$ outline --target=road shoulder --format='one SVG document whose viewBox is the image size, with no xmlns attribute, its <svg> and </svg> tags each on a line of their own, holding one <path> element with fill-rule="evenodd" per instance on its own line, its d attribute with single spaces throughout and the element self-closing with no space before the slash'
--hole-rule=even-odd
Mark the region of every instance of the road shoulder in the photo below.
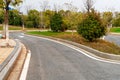
<svg viewBox="0 0 120 80">
<path fill-rule="evenodd" d="M 26 48 L 22 43 L 21 47 L 22 45 L 22 49 L 19 56 L 18 57 L 11 71 L 10 72 L 9 76 L 8 76 L 7 80 L 19 80 L 20 75 L 23 68 L 24 63 L 27 55 L 27 49 Z"/>
</svg>

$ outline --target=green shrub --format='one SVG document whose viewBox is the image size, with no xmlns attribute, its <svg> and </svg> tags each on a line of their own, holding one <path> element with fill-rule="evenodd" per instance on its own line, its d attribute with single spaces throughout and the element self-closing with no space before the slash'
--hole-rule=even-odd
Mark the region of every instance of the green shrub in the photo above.
<svg viewBox="0 0 120 80">
<path fill-rule="evenodd" d="M 83 36 L 81 37 L 83 37 L 89 41 L 92 41 L 97 39 L 98 38 L 103 37 L 101 36 L 105 35 L 106 31 L 106 29 L 102 24 L 99 14 L 94 12 L 91 12 L 91 13 L 87 15 L 87 16 L 78 26 L 77 32 L 81 35 Z"/>
<path fill-rule="evenodd" d="M 120 27 L 120 17 L 113 20 L 113 26 L 118 27 Z"/>
<path fill-rule="evenodd" d="M 51 30 L 54 32 L 59 32 L 64 31 L 63 27 L 63 23 L 62 16 L 58 13 L 56 13 L 51 17 L 50 22 Z"/>
</svg>

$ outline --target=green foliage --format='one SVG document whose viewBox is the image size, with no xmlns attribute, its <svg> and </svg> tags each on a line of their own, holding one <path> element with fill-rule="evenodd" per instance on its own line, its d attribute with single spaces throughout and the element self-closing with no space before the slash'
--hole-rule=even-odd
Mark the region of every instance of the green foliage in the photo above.
<svg viewBox="0 0 120 80">
<path fill-rule="evenodd" d="M 62 35 L 67 34 L 71 34 L 71 32 L 57 32 L 47 31 L 43 32 L 37 31 L 31 31 L 26 33 L 31 34 L 39 35 L 48 36 L 56 36 L 60 34 Z"/>
<path fill-rule="evenodd" d="M 64 26 L 62 26 L 63 24 L 63 19 L 61 15 L 62 14 L 56 13 L 51 17 L 50 22 L 51 30 L 54 32 L 59 32 L 64 31 L 64 27 L 63 29 Z"/>
<path fill-rule="evenodd" d="M 9 24 L 12 25 L 18 26 L 22 25 L 22 19 L 20 13 L 19 15 L 19 11 L 15 10 L 10 10 L 9 13 Z"/>
<path fill-rule="evenodd" d="M 3 9 L 4 7 L 4 1 L 2 0 L 0 0 L 0 8 Z"/>
<path fill-rule="evenodd" d="M 26 23 L 26 27 L 31 28 L 33 28 L 34 25 L 32 21 L 27 21 Z"/>
<path fill-rule="evenodd" d="M 0 26 L 0 30 L 3 30 L 3 26 Z"/>
<path fill-rule="evenodd" d="M 68 10 L 66 11 L 60 11 L 60 12 L 62 15 L 64 24 L 65 24 L 68 29 L 73 30 L 77 29 L 78 22 L 79 24 L 82 20 L 82 17 L 83 13 L 79 12 L 73 12 Z"/>
<path fill-rule="evenodd" d="M 118 27 L 120 27 L 120 14 L 119 12 L 113 20 L 113 26 Z"/>
<path fill-rule="evenodd" d="M 38 28 L 39 26 L 40 17 L 39 16 L 39 12 L 36 10 L 30 10 L 28 14 L 27 23 L 26 21 L 26 26 L 31 27 Z M 31 24 L 28 24 L 29 23 Z"/>
<path fill-rule="evenodd" d="M 42 18 L 40 15 L 40 17 L 42 20 L 41 27 L 48 28 L 50 28 L 50 17 L 53 16 L 54 12 L 50 10 L 45 10 L 47 11 L 42 12 Z M 41 15 L 41 12 L 40 13 Z M 40 19 L 40 21 L 41 21 L 41 20 Z"/>
<path fill-rule="evenodd" d="M 112 22 L 113 17 L 113 13 L 111 12 L 103 12 L 103 17 L 102 15 L 103 19 L 103 24 L 107 26 L 109 26 Z"/>
<path fill-rule="evenodd" d="M 4 11 L 2 10 L 0 10 L 0 23 L 1 25 L 4 21 Z"/>
<path fill-rule="evenodd" d="M 80 34 L 86 39 L 90 41 L 96 40 L 96 39 L 101 37 L 101 36 L 105 35 L 106 29 L 102 24 L 101 21 L 99 14 L 94 11 L 92 11 L 92 12 L 88 14 L 88 15 L 78 26 L 78 30 L 77 30 L 79 34 Z"/>
</svg>

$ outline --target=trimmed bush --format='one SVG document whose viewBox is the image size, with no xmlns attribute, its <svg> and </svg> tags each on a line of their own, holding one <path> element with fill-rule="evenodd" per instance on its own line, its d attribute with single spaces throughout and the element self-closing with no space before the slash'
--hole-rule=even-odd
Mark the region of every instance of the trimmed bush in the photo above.
<svg viewBox="0 0 120 80">
<path fill-rule="evenodd" d="M 63 31 L 63 27 L 62 23 L 63 25 L 62 16 L 58 13 L 56 13 L 51 17 L 50 22 L 51 30 L 54 32 L 62 32 Z"/>
<path fill-rule="evenodd" d="M 86 40 L 90 41 L 93 41 L 97 39 L 98 38 L 103 37 L 101 36 L 105 35 L 106 31 L 106 27 L 102 24 L 99 14 L 94 12 L 91 12 L 91 13 L 87 15 L 87 16 L 78 26 L 77 32 L 81 35 L 82 35 L 82 38 L 83 36 Z"/>
</svg>

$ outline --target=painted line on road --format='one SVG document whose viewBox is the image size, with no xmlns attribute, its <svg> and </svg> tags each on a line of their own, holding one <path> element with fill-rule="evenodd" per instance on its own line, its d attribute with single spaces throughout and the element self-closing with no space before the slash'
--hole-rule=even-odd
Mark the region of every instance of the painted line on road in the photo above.
<svg viewBox="0 0 120 80">
<path fill-rule="evenodd" d="M 27 55 L 24 66 L 23 67 L 22 72 L 20 76 L 20 79 L 18 80 L 26 80 L 28 70 L 30 61 L 31 55 L 30 49 L 27 54 Z"/>
<path fill-rule="evenodd" d="M 35 38 L 41 38 L 41 39 L 49 40 L 49 41 L 55 42 L 63 45 L 75 50 L 83 54 L 88 57 L 95 60 L 100 61 L 100 62 L 112 63 L 112 64 L 120 64 L 120 61 L 111 60 L 103 58 L 94 55 L 93 57 L 92 55 L 86 54 L 89 53 L 90 53 L 80 48 L 77 47 L 70 44 L 64 43 L 64 42 L 56 41 L 57 40 L 49 39 L 49 38 L 44 38 L 44 37 L 37 37 L 37 36 L 33 36 L 33 35 L 27 35 L 27 36 L 35 37 Z M 81 55 L 78 53 L 78 55 Z M 87 53 L 86 52 L 87 52 Z M 92 53 L 91 54 L 92 54 Z"/>
<path fill-rule="evenodd" d="M 20 36 L 18 37 L 23 38 L 25 36 Z"/>
</svg>

